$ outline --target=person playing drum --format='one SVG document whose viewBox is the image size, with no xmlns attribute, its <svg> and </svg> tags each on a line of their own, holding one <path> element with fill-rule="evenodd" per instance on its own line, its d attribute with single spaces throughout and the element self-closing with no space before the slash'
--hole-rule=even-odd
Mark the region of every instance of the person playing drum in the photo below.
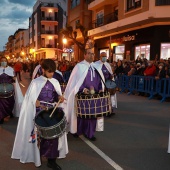
<svg viewBox="0 0 170 170">
<path fill-rule="evenodd" d="M 98 72 L 97 72 L 93 62 L 94 58 L 94 52 L 92 48 L 87 48 L 89 49 L 85 49 L 84 56 L 84 60 L 76 65 L 73 70 L 70 77 L 67 85 L 66 88 L 64 97 L 65 97 L 67 102 L 65 108 L 67 113 L 66 117 L 69 124 L 69 128 L 70 132 L 71 133 L 76 137 L 77 137 L 82 134 L 87 138 L 95 142 L 96 138 L 94 135 L 96 130 L 97 118 L 89 119 L 85 119 L 76 116 L 75 110 L 74 105 L 75 107 L 75 98 L 76 94 L 81 93 L 87 94 L 95 92 L 97 93 L 102 92 L 102 85 L 100 76 Z"/>
<path fill-rule="evenodd" d="M 104 76 L 104 81 L 106 82 L 108 80 L 114 80 L 112 69 L 110 65 L 107 61 L 107 57 L 106 52 L 101 52 L 100 55 L 100 60 L 96 61 L 95 64 L 96 66 L 100 71 L 101 69 Z M 111 94 L 112 109 L 112 113 L 108 115 L 109 117 L 113 115 L 115 115 L 114 110 L 114 108 L 117 108 L 117 101 L 116 92 L 115 94 Z"/>
<path fill-rule="evenodd" d="M 39 111 L 46 108 L 51 107 L 57 102 L 60 101 L 61 103 L 64 101 L 64 97 L 62 96 L 61 89 L 59 83 L 56 79 L 52 78 L 56 68 L 55 62 L 51 59 L 44 59 L 41 65 L 42 67 L 43 75 L 33 80 L 29 86 L 24 99 L 21 109 L 18 125 L 12 153 L 12 159 L 20 159 L 20 162 L 25 163 L 30 162 L 34 162 L 36 167 L 41 166 L 40 156 L 46 157 L 48 159 L 47 166 L 54 170 L 58 170 L 62 168 L 56 163 L 56 158 L 64 158 L 68 152 L 67 137 L 65 132 L 61 137 L 52 139 L 46 139 L 40 138 L 40 142 L 37 137 L 36 129 L 34 125 L 34 120 Z"/>
<path fill-rule="evenodd" d="M 6 57 L 2 57 L 0 60 L 0 124 L 3 124 L 4 120 L 5 117 L 9 116 L 11 117 L 20 115 L 19 114 L 20 106 L 22 102 L 23 98 L 23 96 L 20 87 L 16 78 L 15 79 L 14 71 L 12 67 L 8 66 L 8 62 Z M 15 83 L 15 86 L 12 84 Z"/>
</svg>

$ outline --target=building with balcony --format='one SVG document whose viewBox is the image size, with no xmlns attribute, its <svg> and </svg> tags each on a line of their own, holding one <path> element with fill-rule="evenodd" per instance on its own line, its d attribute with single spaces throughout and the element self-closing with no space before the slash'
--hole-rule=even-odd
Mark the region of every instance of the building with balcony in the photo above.
<svg viewBox="0 0 170 170">
<path fill-rule="evenodd" d="M 21 28 L 17 30 L 14 34 L 15 35 L 10 35 L 8 38 L 8 42 L 6 44 L 5 56 L 12 61 L 14 60 L 14 61 L 18 58 L 22 58 L 24 61 L 29 55 L 29 30 L 27 29 L 21 29 Z"/>
<path fill-rule="evenodd" d="M 59 33 L 61 28 L 62 28 L 66 25 L 66 21 L 67 1 L 65 0 L 49 0 L 51 1 L 45 0 L 37 0 L 33 8 L 33 12 L 30 18 L 29 19 L 29 28 L 30 48 L 30 53 L 34 58 L 34 60 L 39 60 L 43 58 L 56 58 L 60 59 L 62 54 L 62 37 Z"/>
<path fill-rule="evenodd" d="M 75 0 L 69 0 L 68 3 L 68 24 L 72 27 L 74 31 L 77 31 L 77 41 L 82 42 L 83 40 L 83 38 L 81 32 L 76 27 L 77 24 L 79 23 L 84 26 L 87 30 L 91 29 L 91 21 L 92 13 L 89 9 L 88 11 L 88 5 L 87 1 Z M 68 52 L 64 54 L 66 59 L 68 60 L 72 60 L 72 59 L 80 61 L 84 59 L 84 55 L 82 51 L 80 51 L 80 50 L 76 44 L 70 40 L 69 39 L 67 45 L 66 43 L 66 48 L 70 49 L 71 52 Z"/>
<path fill-rule="evenodd" d="M 156 55 L 157 56 L 162 59 L 166 59 L 170 57 L 170 14 L 169 16 L 170 1 L 162 0 L 88 0 L 88 9 L 92 11 L 92 29 L 88 31 L 88 35 L 93 37 L 95 41 L 95 52 L 98 57 L 99 53 L 103 51 L 107 52 L 107 56 L 112 60 L 117 61 L 118 59 L 123 60 L 134 60 L 138 57 L 145 58 L 149 60 L 154 60 Z"/>
</svg>

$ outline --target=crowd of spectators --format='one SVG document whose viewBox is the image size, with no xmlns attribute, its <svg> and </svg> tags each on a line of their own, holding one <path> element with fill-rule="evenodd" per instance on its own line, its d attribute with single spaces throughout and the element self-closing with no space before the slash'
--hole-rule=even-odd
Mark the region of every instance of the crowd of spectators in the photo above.
<svg viewBox="0 0 170 170">
<path fill-rule="evenodd" d="M 160 59 L 160 60 L 156 57 L 155 56 L 155 60 L 148 60 L 145 58 L 143 58 L 137 57 L 137 59 L 132 61 L 120 60 L 111 62 L 110 64 L 111 66 L 115 77 L 119 77 L 121 75 L 125 75 L 129 76 L 133 75 L 146 76 L 154 76 L 156 80 L 157 79 L 168 78 L 170 77 L 170 58 L 169 58 L 166 60 Z M 19 74 L 20 70 L 21 71 L 28 72 L 30 73 L 30 77 L 31 79 L 34 68 L 38 65 L 39 61 L 31 61 L 31 60 L 27 62 L 21 62 L 17 61 L 16 63 L 10 63 L 10 65 L 14 67 L 16 74 Z M 61 71 L 64 77 L 66 82 L 67 82 L 71 73 L 71 72 L 76 64 L 79 62 L 77 61 L 71 61 L 65 60 L 64 56 L 63 59 L 60 61 L 58 61 L 58 70 Z M 19 75 L 19 79 L 21 80 L 21 76 Z M 19 65 L 21 64 L 22 66 Z"/>
<path fill-rule="evenodd" d="M 146 76 L 151 76 L 155 77 L 155 79 L 169 78 L 170 76 L 170 58 L 167 59 L 169 60 L 162 60 L 164 59 L 157 60 L 157 59 L 153 61 L 149 60 L 145 59 L 147 58 L 142 59 L 138 57 L 136 60 L 132 61 L 124 61 L 118 60 L 116 63 L 115 61 L 111 63 L 111 64 L 115 77 L 118 76 L 123 75 L 121 74 L 129 76 L 133 75 Z"/>
</svg>

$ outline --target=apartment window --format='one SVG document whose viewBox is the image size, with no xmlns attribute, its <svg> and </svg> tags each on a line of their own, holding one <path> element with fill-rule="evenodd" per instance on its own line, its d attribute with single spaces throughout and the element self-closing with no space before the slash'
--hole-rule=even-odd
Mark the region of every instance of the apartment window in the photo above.
<svg viewBox="0 0 170 170">
<path fill-rule="evenodd" d="M 45 17 L 45 12 L 43 10 L 41 13 L 42 18 L 44 19 Z"/>
<path fill-rule="evenodd" d="M 141 1 L 143 0 L 126 0 L 126 5 L 127 9 L 126 10 L 128 11 L 141 7 Z"/>
<path fill-rule="evenodd" d="M 156 6 L 166 5 L 170 5 L 170 0 L 156 0 L 155 3 Z"/>
<path fill-rule="evenodd" d="M 41 41 L 42 48 L 45 48 L 45 38 L 42 38 Z"/>
<path fill-rule="evenodd" d="M 71 0 L 71 9 L 79 5 L 80 4 L 80 0 Z"/>
<path fill-rule="evenodd" d="M 96 14 L 96 25 L 97 27 L 103 25 L 104 23 L 104 11 L 103 10 L 99 12 Z"/>
<path fill-rule="evenodd" d="M 76 20 L 75 23 L 75 27 L 77 30 L 77 25 L 80 24 L 80 20 Z"/>
<path fill-rule="evenodd" d="M 32 31 L 29 36 L 31 39 L 32 37 Z"/>
</svg>

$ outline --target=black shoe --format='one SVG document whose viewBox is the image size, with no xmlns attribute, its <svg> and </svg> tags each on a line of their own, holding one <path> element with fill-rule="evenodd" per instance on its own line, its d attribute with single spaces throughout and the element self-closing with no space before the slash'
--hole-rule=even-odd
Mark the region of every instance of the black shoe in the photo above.
<svg viewBox="0 0 170 170">
<path fill-rule="evenodd" d="M 48 167 L 53 169 L 51 170 L 62 170 L 62 169 L 55 161 L 55 159 L 48 159 L 47 166 Z"/>
<path fill-rule="evenodd" d="M 10 114 L 10 118 L 13 118 L 14 117 L 13 114 Z"/>
<path fill-rule="evenodd" d="M 94 137 L 94 136 L 90 138 L 88 137 L 86 137 L 88 136 L 84 134 L 84 137 L 90 140 L 91 141 L 96 141 L 96 137 Z"/>
<path fill-rule="evenodd" d="M 0 122 L 0 124 L 3 124 L 4 123 L 4 119 L 1 119 Z"/>
<path fill-rule="evenodd" d="M 88 139 L 91 141 L 96 141 L 96 137 L 93 136 L 94 137 Z"/>
<path fill-rule="evenodd" d="M 105 117 L 111 117 L 115 115 L 115 113 L 113 112 L 109 114 Z"/>
<path fill-rule="evenodd" d="M 72 134 L 74 136 L 72 137 L 78 138 L 80 136 L 76 133 Z"/>
</svg>

